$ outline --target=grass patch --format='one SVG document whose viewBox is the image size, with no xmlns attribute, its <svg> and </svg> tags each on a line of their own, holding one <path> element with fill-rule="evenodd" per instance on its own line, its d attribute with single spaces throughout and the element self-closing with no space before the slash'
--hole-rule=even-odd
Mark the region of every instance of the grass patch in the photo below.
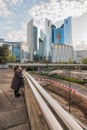
<svg viewBox="0 0 87 130">
<path fill-rule="evenodd" d="M 75 83 L 81 84 L 85 84 L 87 82 L 85 81 L 79 80 L 75 78 L 70 77 L 66 77 L 62 75 L 59 75 L 54 74 L 50 75 L 50 77 L 60 79 L 68 81 Z"/>
</svg>

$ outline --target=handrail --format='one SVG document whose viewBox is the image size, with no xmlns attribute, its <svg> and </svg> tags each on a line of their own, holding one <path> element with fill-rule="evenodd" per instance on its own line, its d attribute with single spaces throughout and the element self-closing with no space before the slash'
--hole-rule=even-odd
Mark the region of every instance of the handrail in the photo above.
<svg viewBox="0 0 87 130">
<path fill-rule="evenodd" d="M 69 129 L 70 130 L 83 130 L 79 125 L 78 123 L 77 125 L 77 122 L 63 109 L 58 103 L 58 102 L 49 95 L 37 82 L 38 81 L 33 80 L 35 79 L 33 78 L 26 72 L 25 71 L 26 74 L 32 82 L 36 87 L 38 90 L 43 96 L 50 105 L 54 110 L 57 114 L 67 126 Z"/>
<path fill-rule="evenodd" d="M 49 67 L 47 66 L 52 67 L 87 67 L 87 64 L 61 64 L 47 63 L 25 63 L 27 64 L 23 63 L 20 63 L 21 66 L 32 67 L 42 67 L 40 66 L 45 67 Z M 19 63 L 8 63 L 9 67 L 11 64 L 12 66 L 19 65 Z"/>
<path fill-rule="evenodd" d="M 41 110 L 43 114 L 45 119 L 46 119 L 48 125 L 51 130 L 63 130 L 63 129 L 60 125 L 55 117 L 47 105 L 44 100 L 39 93 L 32 83 L 26 75 L 26 78 L 31 89 L 36 99 Z"/>
</svg>

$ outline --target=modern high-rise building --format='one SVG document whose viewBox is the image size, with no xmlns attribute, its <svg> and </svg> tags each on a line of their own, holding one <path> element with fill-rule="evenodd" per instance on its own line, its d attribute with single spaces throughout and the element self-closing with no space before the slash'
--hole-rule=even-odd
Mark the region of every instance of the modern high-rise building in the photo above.
<svg viewBox="0 0 87 130">
<path fill-rule="evenodd" d="M 47 37 L 46 44 L 46 51 L 45 49 L 46 55 L 46 60 L 51 62 L 51 41 L 52 37 L 51 32 L 51 25 L 52 25 L 50 20 L 46 19 L 45 22 L 45 32 Z"/>
<path fill-rule="evenodd" d="M 43 31 L 38 28 L 35 21 L 33 20 L 32 20 L 28 22 L 27 27 L 27 42 L 29 46 L 29 60 L 33 62 L 44 61 L 45 57 L 45 50 L 46 46 L 45 48 L 46 44 L 46 36 Z"/>
<path fill-rule="evenodd" d="M 64 22 L 60 27 L 56 28 L 56 26 L 52 24 L 51 25 L 51 21 L 47 19 L 45 21 L 45 30 L 43 31 L 38 28 L 39 27 L 35 25 L 34 20 L 30 20 L 32 21 L 28 22 L 27 27 L 27 42 L 29 46 L 29 53 L 30 57 L 29 60 L 31 61 L 35 61 L 36 58 L 39 62 L 42 58 L 42 60 L 50 62 L 58 62 L 59 64 L 60 60 L 62 62 L 68 62 L 70 59 L 72 62 L 73 58 L 72 55 L 73 55 L 72 38 L 72 19 L 73 18 L 69 17 L 68 18 L 64 20 Z"/>
<path fill-rule="evenodd" d="M 51 26 L 52 30 L 52 43 L 59 44 L 71 45 L 72 41 L 72 32 L 71 28 L 72 22 L 71 24 L 72 18 L 71 17 L 67 17 L 69 18 L 65 19 L 63 24 L 58 28 L 57 29 L 55 25 L 53 25 Z"/>
<path fill-rule="evenodd" d="M 64 20 L 64 44 L 68 45 L 72 45 L 72 17 L 68 17 L 68 18 Z"/>
<path fill-rule="evenodd" d="M 55 63 L 68 63 L 72 61 L 73 47 L 68 45 L 60 44 L 52 44 L 52 62 Z"/>
<path fill-rule="evenodd" d="M 67 17 L 69 18 L 65 19 L 63 24 L 58 28 L 55 28 L 57 27 L 53 25 L 51 26 L 52 30 L 52 62 L 58 62 L 58 63 L 62 62 L 66 62 L 73 61 L 73 54 L 72 39 L 72 29 L 71 31 L 72 27 L 72 19 L 71 17 Z"/>
<path fill-rule="evenodd" d="M 33 33 L 34 35 L 33 30 L 33 20 L 32 20 L 28 22 L 27 27 L 27 42 L 29 46 L 29 60 L 32 61 L 33 61 L 33 53 L 34 49 L 33 38 L 34 40 Z M 36 40 L 36 42 L 37 42 L 37 41 Z"/>
</svg>

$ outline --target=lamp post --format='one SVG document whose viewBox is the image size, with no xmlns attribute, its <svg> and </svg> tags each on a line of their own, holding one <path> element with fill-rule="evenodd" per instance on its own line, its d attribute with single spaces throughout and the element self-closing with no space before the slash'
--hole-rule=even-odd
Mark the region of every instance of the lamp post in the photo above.
<svg viewBox="0 0 87 130">
<path fill-rule="evenodd" d="M 71 94 L 70 87 L 71 89 L 70 78 L 70 70 L 68 70 L 69 78 L 69 93 L 68 97 L 69 105 L 69 114 L 71 111 L 70 107 L 71 103 Z"/>
</svg>

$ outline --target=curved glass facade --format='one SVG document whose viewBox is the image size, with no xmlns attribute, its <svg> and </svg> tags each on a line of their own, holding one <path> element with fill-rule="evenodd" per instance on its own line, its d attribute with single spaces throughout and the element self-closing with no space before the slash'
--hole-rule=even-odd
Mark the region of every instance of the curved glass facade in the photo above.
<svg viewBox="0 0 87 130">
<path fill-rule="evenodd" d="M 52 32 L 52 43 L 57 44 L 63 44 L 70 45 L 71 41 L 71 17 L 68 17 L 68 18 L 64 20 L 64 24 L 63 24 L 58 28 L 57 29 L 55 25 L 53 25 L 51 26 Z"/>
<path fill-rule="evenodd" d="M 33 55 L 37 55 L 38 58 L 37 58 L 39 62 L 40 57 L 46 61 L 52 62 L 54 57 L 58 62 L 64 61 L 68 61 L 69 59 L 70 52 L 69 51 L 69 46 L 71 46 L 72 39 L 71 34 L 72 36 L 71 26 L 72 22 L 71 24 L 72 19 L 73 18 L 69 17 L 68 18 L 64 20 L 64 22 L 61 26 L 57 28 L 55 25 L 51 24 L 51 21 L 47 19 L 45 21 L 45 30 L 43 31 L 36 26 L 34 25 L 33 21 L 29 21 L 32 22 L 32 26 L 31 24 L 28 24 L 29 28 L 28 26 L 29 30 L 28 35 L 30 38 L 28 41 L 29 45 L 30 45 L 29 50 L 30 54 L 32 55 L 32 59 L 30 60 L 33 60 Z M 52 48 L 52 43 L 53 45 L 54 46 L 55 44 L 55 47 L 53 47 Z M 30 36 L 29 35 L 29 31 L 31 35 Z M 32 46 L 33 48 L 31 52 L 31 50 Z M 33 34 L 32 32 L 31 30 L 33 30 Z M 57 53 L 53 53 L 53 51 L 55 52 Z M 61 46 L 56 46 L 59 45 Z M 54 61 L 56 62 L 55 59 Z M 72 57 L 71 55 L 70 57 Z"/>
</svg>

